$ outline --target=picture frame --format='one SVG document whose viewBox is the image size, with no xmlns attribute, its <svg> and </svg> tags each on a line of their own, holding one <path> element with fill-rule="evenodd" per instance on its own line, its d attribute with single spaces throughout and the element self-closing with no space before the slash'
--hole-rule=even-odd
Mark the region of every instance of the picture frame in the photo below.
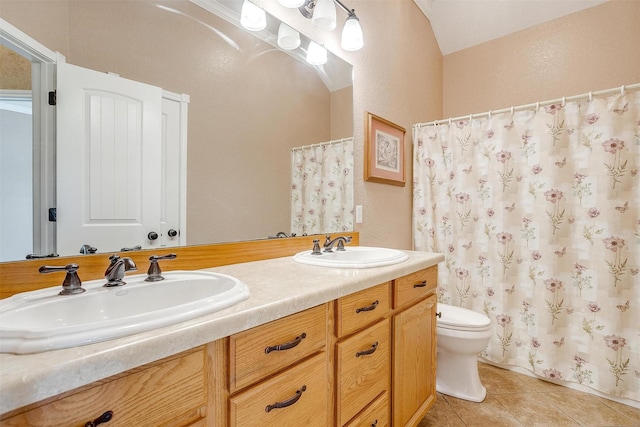
<svg viewBox="0 0 640 427">
<path fill-rule="evenodd" d="M 365 137 L 365 150 L 364 163 L 365 181 L 375 182 L 399 186 L 405 186 L 405 136 L 406 130 L 402 127 L 374 114 L 367 112 L 366 122 L 367 126 Z"/>
</svg>

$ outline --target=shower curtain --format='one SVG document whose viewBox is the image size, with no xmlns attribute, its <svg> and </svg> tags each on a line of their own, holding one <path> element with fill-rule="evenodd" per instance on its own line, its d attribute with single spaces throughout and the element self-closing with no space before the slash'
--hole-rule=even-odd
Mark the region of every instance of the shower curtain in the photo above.
<svg viewBox="0 0 640 427">
<path fill-rule="evenodd" d="M 291 232 L 298 235 L 307 234 L 341 232 L 353 230 L 354 201 L 353 138 L 339 140 L 299 147 L 292 149 L 291 174 L 292 178 L 291 191 Z"/>
<path fill-rule="evenodd" d="M 524 368 L 544 378 L 578 383 L 610 395 L 640 401 L 640 173 L 640 92 L 619 93 L 606 98 L 589 97 L 573 102 L 560 102 L 522 111 L 512 111 L 440 124 L 414 125 L 414 188 L 413 229 L 415 249 L 445 253 L 446 259 L 439 267 L 438 301 L 483 312 L 492 319 L 494 334 L 482 356 L 490 361 Z"/>
</svg>

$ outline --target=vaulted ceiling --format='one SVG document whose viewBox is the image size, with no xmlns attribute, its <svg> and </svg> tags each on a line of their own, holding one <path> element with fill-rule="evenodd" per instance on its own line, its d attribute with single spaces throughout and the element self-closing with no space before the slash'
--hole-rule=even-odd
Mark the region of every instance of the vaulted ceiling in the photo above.
<svg viewBox="0 0 640 427">
<path fill-rule="evenodd" d="M 609 0 L 414 0 L 430 21 L 441 52 L 445 55 L 523 30 L 603 3 Z"/>
</svg>

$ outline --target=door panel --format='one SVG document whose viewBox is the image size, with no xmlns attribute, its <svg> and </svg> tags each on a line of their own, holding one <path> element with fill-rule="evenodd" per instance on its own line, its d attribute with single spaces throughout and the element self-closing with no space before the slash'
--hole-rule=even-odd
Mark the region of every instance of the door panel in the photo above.
<svg viewBox="0 0 640 427">
<path fill-rule="evenodd" d="M 63 254 L 76 254 L 84 243 L 94 246 L 101 252 L 139 245 L 145 248 L 159 246 L 159 240 L 152 241 L 146 238 L 149 232 L 154 231 L 160 234 L 161 152 L 161 122 L 162 92 L 160 88 L 64 63 L 57 64 L 57 252 Z"/>
</svg>

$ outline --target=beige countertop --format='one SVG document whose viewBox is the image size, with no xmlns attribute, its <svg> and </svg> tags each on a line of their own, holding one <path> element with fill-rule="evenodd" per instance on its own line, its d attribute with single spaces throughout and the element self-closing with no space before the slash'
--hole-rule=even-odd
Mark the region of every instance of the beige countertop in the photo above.
<svg viewBox="0 0 640 427">
<path fill-rule="evenodd" d="M 217 267 L 206 270 L 231 275 L 245 282 L 249 286 L 250 297 L 232 307 L 185 322 L 125 337 L 88 345 L 28 355 L 0 354 L 0 415 L 5 413 L 79 387 L 236 333 L 414 272 L 434 265 L 444 260 L 443 254 L 426 252 L 406 251 L 409 256 L 409 260 L 391 266 L 363 269 L 334 269 L 298 264 L 289 257 Z"/>
</svg>

